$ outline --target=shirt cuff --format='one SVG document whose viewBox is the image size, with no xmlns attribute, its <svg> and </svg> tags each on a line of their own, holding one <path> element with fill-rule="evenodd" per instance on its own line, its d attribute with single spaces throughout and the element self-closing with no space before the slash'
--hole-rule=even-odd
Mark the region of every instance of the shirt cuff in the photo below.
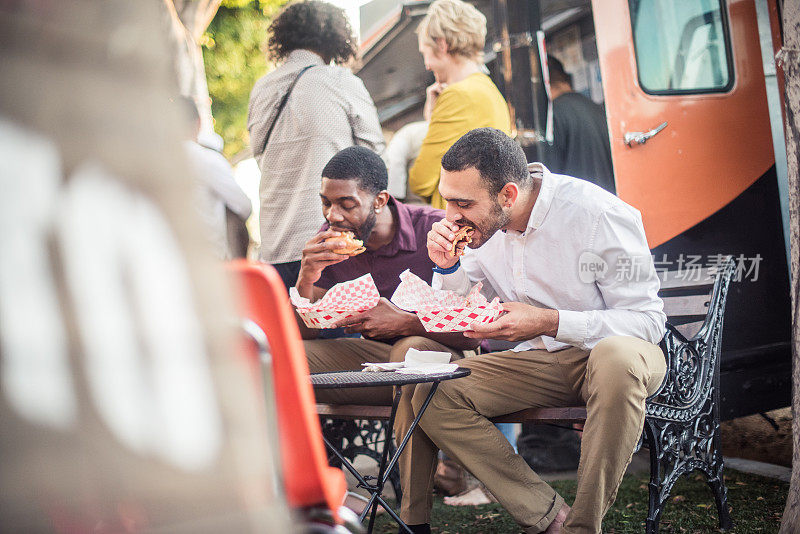
<svg viewBox="0 0 800 534">
<path fill-rule="evenodd" d="M 589 317 L 583 312 L 567 310 L 558 310 L 559 316 L 559 324 L 555 340 L 560 342 L 579 347 L 584 347 L 588 333 Z"/>
<path fill-rule="evenodd" d="M 460 268 L 453 273 L 444 275 L 436 272 L 433 273 L 431 287 L 435 289 L 443 289 L 457 292 L 457 293 L 466 295 L 470 288 L 470 281 L 464 269 Z"/>
<path fill-rule="evenodd" d="M 445 275 L 452 274 L 456 272 L 461 266 L 460 260 L 456 260 L 458 261 L 452 266 L 448 268 L 441 268 L 434 264 L 433 272 Z"/>
</svg>

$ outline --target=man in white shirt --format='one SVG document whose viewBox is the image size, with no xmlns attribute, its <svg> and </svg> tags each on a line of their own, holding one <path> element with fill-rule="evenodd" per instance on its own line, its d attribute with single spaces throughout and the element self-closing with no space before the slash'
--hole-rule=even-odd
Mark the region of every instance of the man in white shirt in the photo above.
<svg viewBox="0 0 800 534">
<path fill-rule="evenodd" d="M 184 144 L 185 153 L 196 181 L 194 200 L 201 219 L 205 224 L 205 230 L 214 252 L 219 259 L 228 260 L 234 258 L 228 238 L 228 230 L 226 214 L 226 208 L 230 210 L 243 221 L 250 216 L 253 204 L 235 180 L 233 170 L 227 159 L 220 153 L 199 143 L 200 125 L 200 117 L 196 105 L 192 99 L 184 96 L 183 104 L 190 119 L 191 129 L 189 134 L 190 138 Z"/>
<path fill-rule="evenodd" d="M 551 173 L 539 162 L 527 166 L 521 147 L 499 130 L 483 128 L 471 131 L 454 144 L 443 157 L 439 191 L 447 203 L 445 219 L 434 224 L 428 236 L 428 252 L 436 266 L 432 286 L 465 293 L 480 280 L 486 297 L 500 296 L 506 313 L 492 323 L 476 326 L 467 336 L 519 342 L 513 350 L 466 358 L 458 363 L 473 370 L 469 377 L 442 383 L 419 424 L 431 441 L 430 457 L 435 457 L 435 444 L 479 478 L 526 532 L 600 533 L 602 518 L 614 500 L 620 481 L 643 429 L 645 398 L 657 390 L 665 374 L 665 358 L 657 344 L 663 336 L 666 319 L 658 292 L 659 284 L 638 211 L 590 182 Z M 487 418 L 533 407 L 569 406 L 585 403 L 587 407 L 576 498 L 572 510 L 556 492 L 535 474 Z M 427 532 L 430 514 L 425 494 L 435 461 L 417 461 L 404 485 L 403 518 L 418 532 Z M 457 229 L 466 224 L 475 229 L 469 249 L 460 259 L 450 254 Z M 412 403 L 416 412 L 424 400 L 428 387 L 417 385 Z M 632 276 L 620 276 L 620 266 L 637 266 Z"/>
</svg>

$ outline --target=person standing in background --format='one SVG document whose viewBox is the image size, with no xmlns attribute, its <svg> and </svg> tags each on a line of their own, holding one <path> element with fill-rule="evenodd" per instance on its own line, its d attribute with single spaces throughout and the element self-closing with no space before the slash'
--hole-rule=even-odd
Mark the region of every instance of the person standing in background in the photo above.
<svg viewBox="0 0 800 534">
<path fill-rule="evenodd" d="M 238 248 L 229 238 L 232 231 L 230 214 L 243 225 L 250 215 L 252 210 L 251 201 L 235 180 L 232 167 L 224 155 L 211 148 L 201 145 L 198 141 L 201 125 L 200 116 L 195 101 L 189 97 L 181 97 L 182 103 L 189 124 L 188 137 L 184 146 L 187 159 L 196 180 L 195 203 L 201 218 L 205 223 L 205 229 L 216 257 L 222 260 L 227 260 L 237 257 Z"/>
<path fill-rule="evenodd" d="M 391 137 L 382 156 L 388 171 L 388 190 L 391 195 L 405 203 L 420 204 L 427 203 L 417 195 L 408 190 L 408 173 L 419 154 L 423 141 L 428 129 L 428 121 L 416 121 L 404 125 Z"/>
<path fill-rule="evenodd" d="M 561 62 L 553 56 L 547 56 L 553 106 L 553 129 L 554 139 L 552 145 L 545 145 L 543 162 L 551 172 L 581 178 L 593 183 L 612 193 L 616 193 L 610 149 L 609 135 L 604 108 L 580 93 L 575 92 L 572 87 L 570 75 L 566 73 Z"/>
<path fill-rule="evenodd" d="M 248 123 L 251 149 L 261 171 L 260 198 L 261 260 L 275 266 L 287 287 L 294 286 L 298 275 L 303 246 L 319 230 L 324 220 L 316 202 L 308 202 L 319 194 L 321 170 L 334 154 L 349 146 L 360 145 L 380 153 L 385 145 L 374 104 L 362 82 L 347 68 L 339 66 L 355 56 L 357 42 L 343 9 L 318 0 L 305 0 L 287 6 L 269 27 L 268 53 L 271 61 L 282 62 L 280 66 L 257 81 L 250 95 Z"/>
<path fill-rule="evenodd" d="M 409 172 L 409 190 L 426 199 L 434 208 L 445 208 L 445 203 L 437 189 L 439 181 L 442 155 L 465 133 L 478 127 L 493 127 L 511 135 L 511 122 L 507 104 L 490 78 L 483 72 L 482 57 L 486 34 L 486 18 L 475 7 L 460 0 L 437 0 L 430 5 L 426 15 L 417 29 L 420 50 L 427 70 L 432 71 L 437 81 L 427 89 L 427 97 L 423 113 L 430 124 L 417 160 Z"/>
</svg>

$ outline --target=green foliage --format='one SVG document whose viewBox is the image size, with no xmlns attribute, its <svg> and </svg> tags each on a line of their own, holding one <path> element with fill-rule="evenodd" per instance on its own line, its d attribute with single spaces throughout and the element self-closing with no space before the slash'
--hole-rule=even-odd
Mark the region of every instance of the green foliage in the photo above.
<svg viewBox="0 0 800 534">
<path fill-rule="evenodd" d="M 215 129 L 225 140 L 225 155 L 231 158 L 248 147 L 247 118 L 249 94 L 256 81 L 267 72 L 268 66 L 262 47 L 267 37 L 267 29 L 273 17 L 287 0 L 225 0 L 203 37 L 202 45 L 209 91 L 212 102 L 212 112 L 215 119 Z"/>
</svg>

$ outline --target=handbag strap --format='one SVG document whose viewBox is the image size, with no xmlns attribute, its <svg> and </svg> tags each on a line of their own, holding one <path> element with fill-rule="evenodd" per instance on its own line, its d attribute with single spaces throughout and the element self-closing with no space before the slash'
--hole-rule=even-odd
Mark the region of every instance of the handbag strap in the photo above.
<svg viewBox="0 0 800 534">
<path fill-rule="evenodd" d="M 291 84 L 280 102 L 274 119 L 266 135 L 260 151 L 258 155 L 263 154 L 274 128 L 277 123 L 281 113 L 286 104 L 293 89 L 301 76 L 314 65 L 308 65 L 299 72 Z"/>
</svg>

